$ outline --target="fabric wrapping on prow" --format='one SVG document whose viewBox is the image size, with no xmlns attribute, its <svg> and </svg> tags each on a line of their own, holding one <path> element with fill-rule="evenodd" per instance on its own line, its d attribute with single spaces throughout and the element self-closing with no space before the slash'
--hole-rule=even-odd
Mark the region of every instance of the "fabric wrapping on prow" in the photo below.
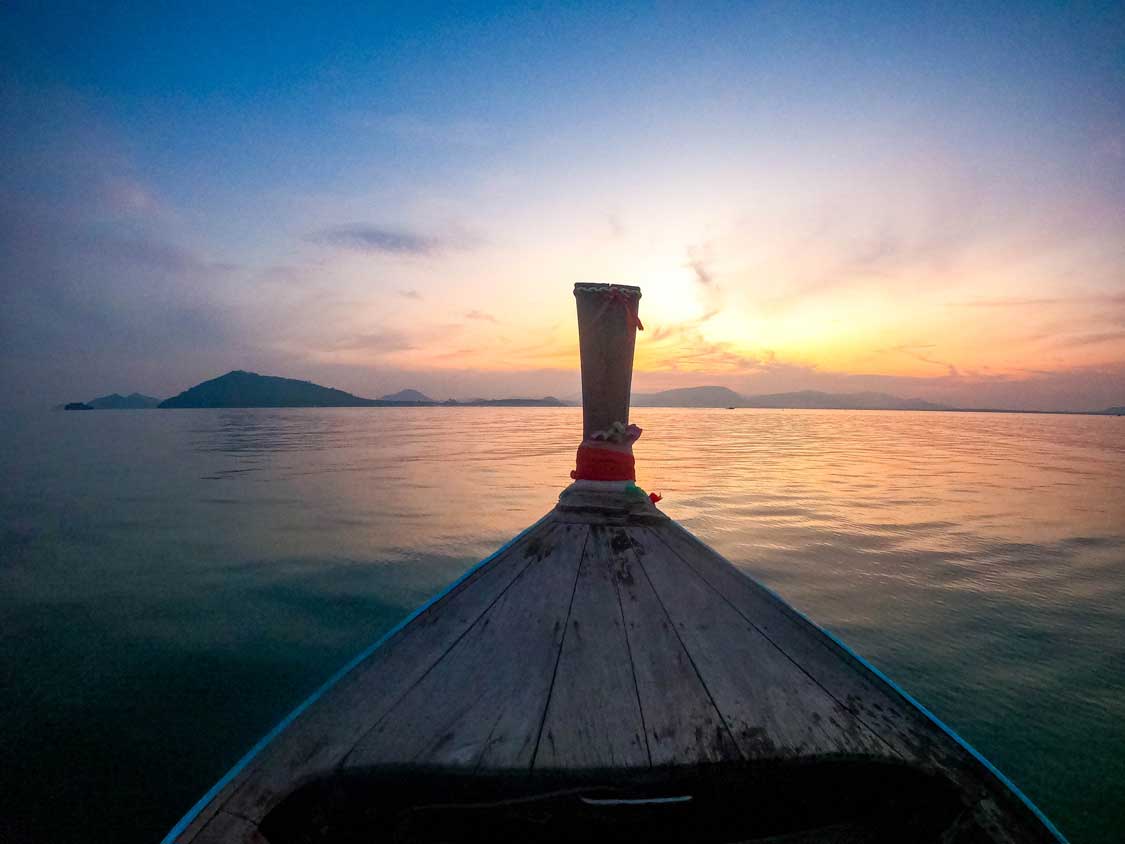
<svg viewBox="0 0 1125 844">
<path fill-rule="evenodd" d="M 635 481 L 635 461 L 632 451 L 632 444 L 642 435 L 642 429 L 635 425 L 616 422 L 606 430 L 594 432 L 584 440 L 577 450 L 576 467 L 570 476 L 576 480 L 617 481 Z"/>
<path fill-rule="evenodd" d="M 630 451 L 622 451 L 584 443 L 577 449 L 576 468 L 571 473 L 571 477 L 576 480 L 617 481 L 635 481 L 635 459 Z"/>
</svg>

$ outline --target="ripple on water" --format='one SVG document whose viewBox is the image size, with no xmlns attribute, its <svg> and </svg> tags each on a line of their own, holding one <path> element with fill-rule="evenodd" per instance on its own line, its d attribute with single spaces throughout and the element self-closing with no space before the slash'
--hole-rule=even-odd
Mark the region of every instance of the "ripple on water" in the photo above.
<svg viewBox="0 0 1125 844">
<path fill-rule="evenodd" d="M 573 464 L 580 411 L 575 408 L 348 408 L 49 415 L 12 433 L 0 488 L 0 672 L 12 688 L 0 701 L 11 730 L 0 733 L 0 756 L 16 762 L 0 771 L 0 801 L 16 800 L 43 840 L 88 839 L 90 829 L 114 830 L 113 842 L 152 841 L 259 735 L 338 666 L 422 601 L 551 507 Z M 961 732 L 1025 789 L 1077 843 L 1116 841 L 1125 821 L 1125 536 L 1125 441 L 1119 419 L 1089 417 L 825 411 L 722 411 L 637 408 L 633 417 L 646 431 L 636 448 L 641 486 L 664 494 L 664 510 L 882 668 Z"/>
</svg>

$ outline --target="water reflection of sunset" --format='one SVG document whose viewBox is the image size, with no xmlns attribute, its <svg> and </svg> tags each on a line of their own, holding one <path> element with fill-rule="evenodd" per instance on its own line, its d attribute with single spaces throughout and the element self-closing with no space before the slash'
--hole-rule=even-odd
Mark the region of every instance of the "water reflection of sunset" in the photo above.
<svg viewBox="0 0 1125 844">
<path fill-rule="evenodd" d="M 635 448 L 639 485 L 666 493 L 666 508 L 687 525 L 706 524 L 721 546 L 727 530 L 738 533 L 737 560 L 754 548 L 793 553 L 801 549 L 789 539 L 809 530 L 863 534 L 877 548 L 945 552 L 1019 534 L 1044 545 L 1073 536 L 1100 536 L 1117 532 L 1125 514 L 1125 453 L 1115 439 L 1114 418 L 862 411 L 700 410 L 633 408 L 632 417 L 645 431 Z M 330 517 L 331 531 L 307 541 L 366 548 L 411 549 L 422 537 L 452 551 L 465 536 L 504 536 L 513 524 L 529 523 L 548 509 L 568 480 L 580 434 L 580 409 L 406 408 L 378 411 L 360 409 L 215 411 L 198 420 L 197 445 L 209 463 L 202 476 L 252 486 L 266 477 L 282 478 L 294 495 Z M 754 531 L 742 532 L 747 517 L 752 517 Z M 309 537 L 306 525 L 294 537 Z"/>
<path fill-rule="evenodd" d="M 110 780 L 87 771 L 78 781 L 87 794 L 133 787 L 145 793 L 159 827 L 230 761 L 225 743 L 197 742 L 197 782 L 170 786 L 167 796 L 154 798 L 150 773 L 178 744 L 183 722 L 229 732 L 233 712 L 245 712 L 230 745 L 244 745 L 362 646 L 553 506 L 573 467 L 582 421 L 578 408 L 342 408 L 154 411 L 45 414 L 14 434 L 4 469 L 13 489 L 35 492 L 1 500 L 10 535 L 0 597 L 10 628 L 36 632 L 16 657 L 16 699 L 66 713 L 65 700 L 43 697 L 60 663 L 115 703 L 84 743 L 116 761 L 131 746 L 134 763 Z M 645 429 L 635 449 L 640 486 L 665 495 L 660 508 L 887 670 L 1011 774 L 1067 829 L 1114 830 L 1125 691 L 1113 666 L 1122 659 L 1125 459 L 1117 418 L 1047 415 L 633 408 L 632 420 Z M 41 779 L 75 767 L 38 752 L 20 755 Z M 219 702 L 200 715 L 199 695 Z M 100 671 L 81 675 L 94 658 Z"/>
</svg>

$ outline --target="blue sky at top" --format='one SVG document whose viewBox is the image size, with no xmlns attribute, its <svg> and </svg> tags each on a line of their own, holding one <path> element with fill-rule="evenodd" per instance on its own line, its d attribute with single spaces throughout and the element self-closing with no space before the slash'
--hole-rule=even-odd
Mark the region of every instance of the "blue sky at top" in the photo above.
<svg viewBox="0 0 1125 844">
<path fill-rule="evenodd" d="M 1103 399 L 1125 354 L 1119 339 L 1125 206 L 1125 17 L 1119 4 L 422 4 L 263 8 L 247 5 L 6 5 L 0 16 L 1 137 L 10 152 L 0 182 L 12 255 L 3 290 L 12 303 L 11 359 L 41 375 L 69 370 L 71 319 L 101 319 L 106 343 L 67 378 L 96 392 L 112 377 L 132 377 L 136 388 L 168 392 L 230 360 L 333 381 L 367 394 L 410 378 L 437 391 L 464 380 L 483 391 L 566 391 L 565 295 L 540 301 L 573 274 L 639 282 L 653 291 L 645 306 L 681 340 L 640 363 L 640 379 L 665 387 L 700 379 L 745 389 L 878 383 L 959 400 L 1007 396 L 1035 404 L 1034 372 L 1076 379 L 1071 389 L 1045 384 L 1041 403 Z M 964 301 L 1012 303 L 999 321 L 1028 328 L 1003 339 L 1012 354 L 993 353 L 986 324 L 973 329 L 947 309 Z M 502 346 L 517 327 L 539 326 L 552 350 L 505 361 Z M 134 363 L 148 325 L 169 325 L 144 367 Z M 677 373 L 675 351 L 730 363 Z M 863 301 L 850 335 L 836 315 Z M 201 341 L 209 347 L 193 371 L 184 354 Z M 385 339 L 365 357 L 355 350 L 362 337 Z M 423 313 L 400 295 L 405 289 L 432 303 Z M 395 238 L 420 246 L 413 255 L 385 247 Z M 427 356 L 411 331 L 420 324 L 433 345 Z M 489 326 L 463 318 L 474 309 L 496 318 Z M 266 276 L 297 279 L 280 295 Z M 366 225 L 379 236 L 358 241 L 346 234 Z M 324 308 L 314 320 L 300 291 Z M 435 318 L 434 301 L 448 304 L 449 315 Z M 179 256 L 153 270 L 155 254 Z M 718 282 L 708 289 L 692 267 Z"/>
</svg>

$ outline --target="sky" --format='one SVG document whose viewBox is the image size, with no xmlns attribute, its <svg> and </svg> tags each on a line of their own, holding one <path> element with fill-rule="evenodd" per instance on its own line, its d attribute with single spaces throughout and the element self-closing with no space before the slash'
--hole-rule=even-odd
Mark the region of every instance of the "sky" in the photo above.
<svg viewBox="0 0 1125 844">
<path fill-rule="evenodd" d="M 5 2 L 0 14 L 0 406 L 39 407 L 121 391 L 164 397 L 235 368 L 306 379 L 373 397 L 411 386 L 436 397 L 579 396 L 573 282 L 619 282 L 643 287 L 634 390 L 721 384 L 747 394 L 794 390 L 879 391 L 959 405 L 1054 410 L 1125 406 L 1125 5 L 1070 3 L 377 4 L 275 7 L 236 3 L 81 5 Z"/>
</svg>

